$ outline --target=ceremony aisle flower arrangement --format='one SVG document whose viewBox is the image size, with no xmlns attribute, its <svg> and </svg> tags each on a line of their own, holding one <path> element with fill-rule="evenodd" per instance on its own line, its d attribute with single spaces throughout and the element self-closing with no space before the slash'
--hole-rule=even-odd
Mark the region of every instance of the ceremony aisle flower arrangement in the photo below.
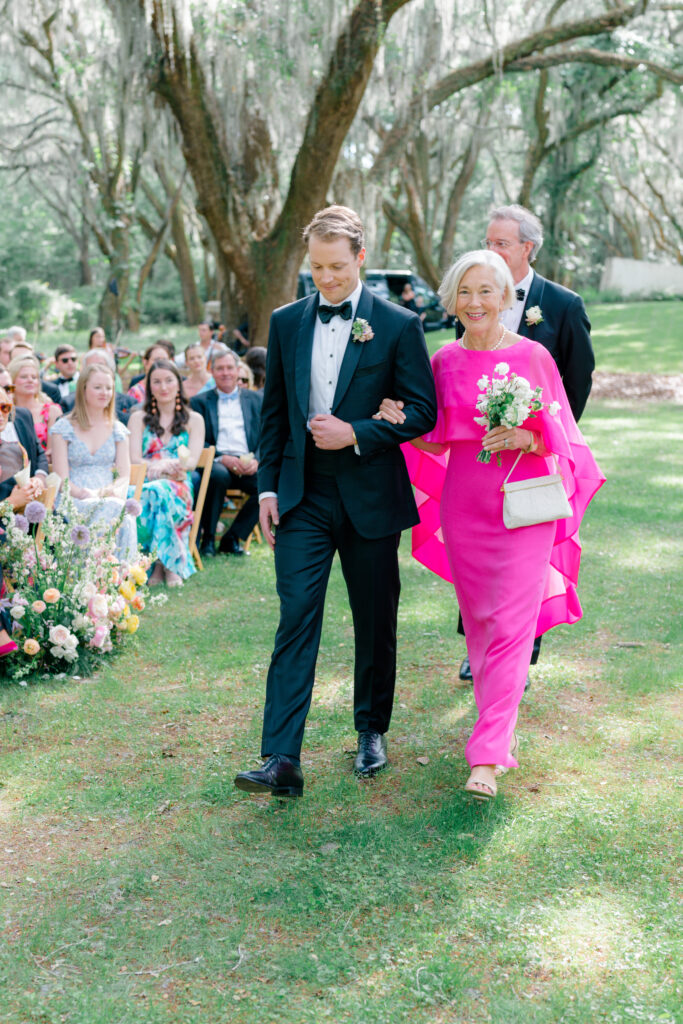
<svg viewBox="0 0 683 1024">
<path fill-rule="evenodd" d="M 115 537 L 124 515 L 138 516 L 140 503 L 130 498 L 122 508 L 120 516 L 112 522 L 89 524 L 88 515 L 77 512 L 65 486 L 59 511 L 49 511 L 38 501 L 30 501 L 22 514 L 15 514 L 8 502 L 0 502 L 0 525 L 4 576 L 10 586 L 2 601 L 13 622 L 12 638 L 18 645 L 18 651 L 2 660 L 2 669 L 5 676 L 25 686 L 27 677 L 37 674 L 88 674 L 126 638 L 137 631 L 147 595 L 147 578 L 151 557 L 140 553 L 134 563 L 119 562 L 115 555 Z M 42 546 L 30 529 L 31 525 L 42 528 Z"/>
<path fill-rule="evenodd" d="M 527 379 L 513 372 L 509 374 L 509 364 L 502 362 L 493 367 L 495 376 L 490 379 L 485 373 L 476 384 L 482 391 L 477 398 L 476 407 L 482 416 L 474 418 L 475 422 L 490 430 L 498 426 L 510 428 L 521 426 L 528 419 L 544 408 L 548 409 L 549 414 L 555 416 L 561 407 L 557 401 L 546 405 L 541 400 L 542 390 L 540 386 L 533 388 Z M 492 453 L 482 449 L 477 455 L 477 462 L 490 463 Z M 499 452 L 496 461 L 501 464 Z"/>
</svg>

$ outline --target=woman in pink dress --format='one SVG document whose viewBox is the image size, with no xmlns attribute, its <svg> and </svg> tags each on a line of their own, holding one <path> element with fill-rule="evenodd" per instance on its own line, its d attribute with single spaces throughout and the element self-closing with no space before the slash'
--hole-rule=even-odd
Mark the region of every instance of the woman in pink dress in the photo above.
<svg viewBox="0 0 683 1024">
<path fill-rule="evenodd" d="M 549 353 L 539 344 L 507 331 L 499 322 L 499 313 L 514 304 L 515 290 L 508 267 L 498 254 L 484 250 L 468 253 L 449 269 L 439 291 L 447 311 L 456 314 L 466 328 L 462 339 L 442 347 L 432 359 L 438 402 L 438 420 L 433 432 L 403 447 L 419 507 L 421 522 L 413 531 L 413 555 L 434 572 L 454 583 L 467 637 L 478 717 L 465 751 L 471 773 L 464 789 L 478 800 L 489 800 L 497 796 L 496 776 L 517 765 L 515 727 L 534 638 L 559 623 L 573 623 L 583 615 L 576 591 L 580 557 L 579 526 L 587 504 L 605 480 L 572 416 L 557 367 Z M 510 530 L 503 525 L 501 486 L 521 450 L 524 454 L 514 470 L 513 481 L 555 473 L 553 454 L 557 457 L 573 517 Z M 516 427 L 482 428 L 476 402 L 488 379 L 513 372 L 542 389 L 543 409 Z M 388 419 L 400 416 L 400 403 L 384 402 L 379 415 Z M 481 448 L 493 454 L 489 463 L 476 460 Z"/>
</svg>

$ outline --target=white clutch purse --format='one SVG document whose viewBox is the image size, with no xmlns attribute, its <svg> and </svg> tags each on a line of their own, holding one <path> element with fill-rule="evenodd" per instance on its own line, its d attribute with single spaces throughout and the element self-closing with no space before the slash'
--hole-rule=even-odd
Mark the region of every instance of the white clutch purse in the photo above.
<svg viewBox="0 0 683 1024">
<path fill-rule="evenodd" d="M 506 528 L 513 529 L 571 517 L 573 513 L 563 486 L 561 474 L 558 472 L 544 476 L 530 478 L 516 482 L 509 482 L 510 477 L 523 453 L 521 450 L 501 487 L 503 494 L 503 520 Z M 554 454 L 555 467 L 559 470 Z"/>
</svg>

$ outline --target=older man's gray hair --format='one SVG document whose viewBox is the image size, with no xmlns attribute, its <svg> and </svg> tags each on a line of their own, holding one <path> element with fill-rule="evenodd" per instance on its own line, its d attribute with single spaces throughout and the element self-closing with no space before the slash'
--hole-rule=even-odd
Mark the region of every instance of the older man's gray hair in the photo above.
<svg viewBox="0 0 683 1024">
<path fill-rule="evenodd" d="M 236 367 L 239 363 L 239 358 L 234 351 L 223 343 L 218 342 L 213 344 L 209 359 L 209 364 L 212 371 L 216 360 L 224 357 L 226 354 L 232 357 Z"/>
<path fill-rule="evenodd" d="M 15 342 L 26 342 L 27 330 L 21 326 L 15 325 L 10 327 L 5 331 L 5 335 Z"/>
<path fill-rule="evenodd" d="M 109 351 L 103 348 L 94 348 L 87 351 L 82 358 L 82 364 L 84 368 L 91 363 L 96 362 L 107 365 L 116 374 L 116 365 L 114 357 Z"/>
<path fill-rule="evenodd" d="M 512 204 L 495 208 L 490 212 L 489 222 L 497 220 L 511 220 L 517 222 L 519 227 L 519 238 L 521 242 L 530 241 L 534 244 L 529 256 L 529 263 L 534 261 L 543 243 L 544 238 L 542 225 L 538 217 L 526 208 L 518 204 Z"/>
</svg>

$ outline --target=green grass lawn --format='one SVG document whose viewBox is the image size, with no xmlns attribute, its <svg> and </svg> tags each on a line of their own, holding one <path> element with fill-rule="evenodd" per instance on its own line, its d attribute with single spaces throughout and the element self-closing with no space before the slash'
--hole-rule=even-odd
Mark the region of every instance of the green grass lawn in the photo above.
<svg viewBox="0 0 683 1024">
<path fill-rule="evenodd" d="M 352 778 L 352 628 L 339 567 L 333 569 L 317 682 L 304 749 L 305 798 L 288 804 L 240 795 L 231 784 L 235 772 L 257 763 L 264 681 L 278 614 L 271 555 L 261 546 L 239 562 L 219 560 L 143 617 L 141 630 L 124 654 L 95 678 L 0 689 L 0 921 L 0 1020 L 5 1024 L 315 1024 L 320 1021 L 431 1024 L 590 1024 L 594 1022 L 680 1022 L 680 909 L 675 890 L 680 842 L 680 692 L 683 673 L 683 598 L 680 582 L 683 545 L 683 406 L 592 402 L 581 424 L 608 479 L 585 518 L 580 594 L 585 614 L 581 623 L 551 632 L 520 711 L 520 769 L 506 775 L 495 806 L 471 805 L 460 792 L 467 776 L 462 747 L 475 719 L 471 692 L 453 686 L 464 644 L 455 631 L 457 610 L 452 589 L 415 563 L 403 538 L 398 687 L 389 744 L 391 769 L 368 784 Z"/>
<path fill-rule="evenodd" d="M 591 335 L 596 356 L 596 371 L 614 373 L 646 372 L 660 374 L 683 373 L 683 301 L 664 301 L 591 305 L 587 308 L 592 327 Z M 454 339 L 452 330 L 427 333 L 428 348 L 432 354 L 437 348 Z"/>
</svg>

